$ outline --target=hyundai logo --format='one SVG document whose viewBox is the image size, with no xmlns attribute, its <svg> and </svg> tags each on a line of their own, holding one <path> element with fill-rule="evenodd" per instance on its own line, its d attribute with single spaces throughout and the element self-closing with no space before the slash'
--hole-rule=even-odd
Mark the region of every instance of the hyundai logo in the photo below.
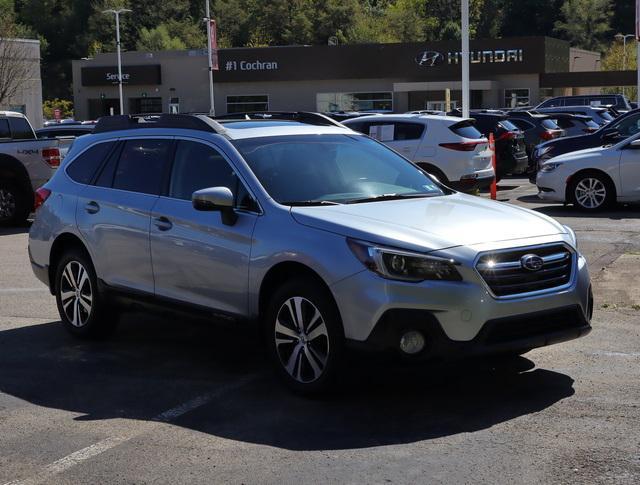
<svg viewBox="0 0 640 485">
<path fill-rule="evenodd" d="M 433 51 L 423 51 L 416 56 L 415 61 L 419 66 L 433 67 L 443 62 L 444 58 L 443 54 Z"/>
<path fill-rule="evenodd" d="M 521 257 L 520 261 L 522 268 L 533 272 L 538 271 L 542 268 L 544 263 L 543 258 L 537 255 L 533 254 L 528 254 Z"/>
</svg>

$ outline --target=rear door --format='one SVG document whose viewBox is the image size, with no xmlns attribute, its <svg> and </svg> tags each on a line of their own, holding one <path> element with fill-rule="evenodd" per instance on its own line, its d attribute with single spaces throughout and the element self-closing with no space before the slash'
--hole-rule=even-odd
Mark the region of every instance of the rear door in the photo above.
<svg viewBox="0 0 640 485">
<path fill-rule="evenodd" d="M 393 121 L 382 121 L 380 122 L 373 122 L 369 124 L 369 131 L 367 134 L 373 138 L 384 143 L 394 150 L 410 160 L 414 160 L 417 151 L 421 143 L 423 135 L 426 129 L 426 124 L 415 122 Z"/>
<path fill-rule="evenodd" d="M 76 210 L 78 227 L 92 249 L 99 276 L 109 285 L 153 294 L 154 287 L 149 238 L 151 211 L 158 198 L 163 182 L 167 175 L 168 164 L 173 150 L 173 140 L 169 137 L 142 137 L 123 140 L 101 168 L 92 185 L 87 186 L 80 194 Z"/>
<path fill-rule="evenodd" d="M 155 284 L 155 292 L 157 296 L 219 310 L 227 313 L 245 315 L 248 308 L 248 278 L 249 262 L 254 227 L 259 214 L 258 205 L 221 151 L 212 145 L 194 140 L 178 140 L 166 195 L 160 197 L 153 210 L 151 224 L 151 247 Z M 220 212 L 197 211 L 193 208 L 191 200 L 193 192 L 204 188 L 226 186 L 235 194 L 237 220 L 232 226 L 222 223 Z"/>
</svg>

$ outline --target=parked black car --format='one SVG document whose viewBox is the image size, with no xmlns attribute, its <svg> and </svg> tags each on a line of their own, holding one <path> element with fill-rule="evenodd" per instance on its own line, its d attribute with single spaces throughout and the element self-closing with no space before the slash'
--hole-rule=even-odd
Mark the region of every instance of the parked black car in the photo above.
<svg viewBox="0 0 640 485">
<path fill-rule="evenodd" d="M 525 136 L 523 132 L 515 125 L 509 121 L 508 116 L 505 112 L 494 110 L 475 110 L 470 112 L 470 116 L 477 121 L 475 126 L 484 136 L 488 137 L 490 133 L 494 134 L 496 157 L 496 177 L 498 180 L 504 176 L 510 174 L 519 174 L 526 173 L 528 169 L 529 158 L 526 151 Z M 462 117 L 461 110 L 454 110 L 448 114 L 454 116 Z"/>
<path fill-rule="evenodd" d="M 552 158 L 569 152 L 601 146 L 608 144 L 614 144 L 635 134 L 640 132 L 640 109 L 635 109 L 624 114 L 605 126 L 592 133 L 579 136 L 565 137 L 549 141 L 537 146 L 533 153 L 532 161 L 536 170 L 544 162 Z M 534 181 L 535 179 L 535 171 L 532 175 Z"/>
<path fill-rule="evenodd" d="M 533 151 L 538 144 L 564 136 L 565 132 L 557 123 L 552 115 L 537 114 L 529 111 L 512 111 L 508 113 L 510 121 L 524 133 L 527 153 L 531 158 Z"/>
<path fill-rule="evenodd" d="M 607 94 L 605 95 L 587 95 L 565 96 L 556 97 L 548 99 L 539 104 L 537 108 L 561 107 L 570 106 L 590 106 L 594 107 L 603 106 L 611 106 L 619 112 L 625 112 L 633 109 L 625 95 L 617 94 Z"/>
<path fill-rule="evenodd" d="M 565 136 L 575 136 L 593 133 L 602 127 L 591 118 L 591 117 L 584 115 L 565 113 L 555 113 L 553 114 L 546 114 L 553 118 L 556 123 L 564 132 Z"/>
</svg>

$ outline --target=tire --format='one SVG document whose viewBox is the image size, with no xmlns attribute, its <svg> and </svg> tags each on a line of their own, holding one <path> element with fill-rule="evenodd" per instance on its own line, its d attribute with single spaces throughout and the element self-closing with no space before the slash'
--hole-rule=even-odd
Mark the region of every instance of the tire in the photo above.
<svg viewBox="0 0 640 485">
<path fill-rule="evenodd" d="M 61 320 L 65 328 L 73 335 L 83 338 L 102 338 L 111 334 L 115 329 L 117 322 L 117 314 L 108 308 L 105 297 L 99 291 L 96 274 L 91 260 L 85 251 L 75 248 L 66 252 L 60 259 L 57 266 L 55 280 L 55 293 L 57 305 Z"/>
<path fill-rule="evenodd" d="M 342 324 L 337 307 L 329 291 L 312 278 L 303 278 L 289 281 L 276 290 L 269 302 L 264 321 L 265 335 L 270 356 L 278 375 L 290 389 L 303 394 L 317 394 L 329 390 L 334 384 L 339 371 L 344 349 L 344 336 Z"/>
<path fill-rule="evenodd" d="M 571 182 L 569 189 L 569 196 L 574 206 L 583 211 L 588 212 L 596 212 L 611 206 L 615 200 L 615 188 L 608 178 L 596 172 L 587 172 L 577 176 Z"/>
<path fill-rule="evenodd" d="M 12 181 L 0 181 L 0 226 L 15 226 L 22 225 L 27 221 L 32 209 L 32 197 L 23 190 L 19 185 Z"/>
</svg>

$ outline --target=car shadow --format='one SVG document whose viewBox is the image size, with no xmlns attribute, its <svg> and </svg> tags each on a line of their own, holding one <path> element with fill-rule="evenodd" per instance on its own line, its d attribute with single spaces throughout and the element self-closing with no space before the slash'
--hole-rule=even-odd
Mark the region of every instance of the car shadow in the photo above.
<svg viewBox="0 0 640 485">
<path fill-rule="evenodd" d="M 640 204 L 626 204 L 618 203 L 613 208 L 593 213 L 584 212 L 570 205 L 564 205 L 560 203 L 550 204 L 541 200 L 535 195 L 527 195 L 516 198 L 520 202 L 544 205 L 540 207 L 531 208 L 548 216 L 557 217 L 593 218 L 614 220 L 631 219 L 640 219 Z"/>
<path fill-rule="evenodd" d="M 295 450 L 325 450 L 363 448 L 413 442 L 479 430 L 542 410 L 573 394 L 573 381 L 568 375 L 535 367 L 530 360 L 520 357 L 504 367 L 495 367 L 488 361 L 411 365 L 363 354 L 350 358 L 337 390 L 331 395 L 313 399 L 293 394 L 284 389 L 272 375 L 256 333 L 245 328 L 223 327 L 178 319 L 158 319 L 143 315 L 129 315 L 113 339 L 97 342 L 79 341 L 64 332 L 59 321 L 0 331 L 0 391 L 35 405 L 81 413 L 75 420 L 100 420 L 114 418 L 153 420 L 160 414 L 204 394 L 221 393 L 206 404 L 176 419 L 171 424 L 229 439 Z"/>
</svg>

